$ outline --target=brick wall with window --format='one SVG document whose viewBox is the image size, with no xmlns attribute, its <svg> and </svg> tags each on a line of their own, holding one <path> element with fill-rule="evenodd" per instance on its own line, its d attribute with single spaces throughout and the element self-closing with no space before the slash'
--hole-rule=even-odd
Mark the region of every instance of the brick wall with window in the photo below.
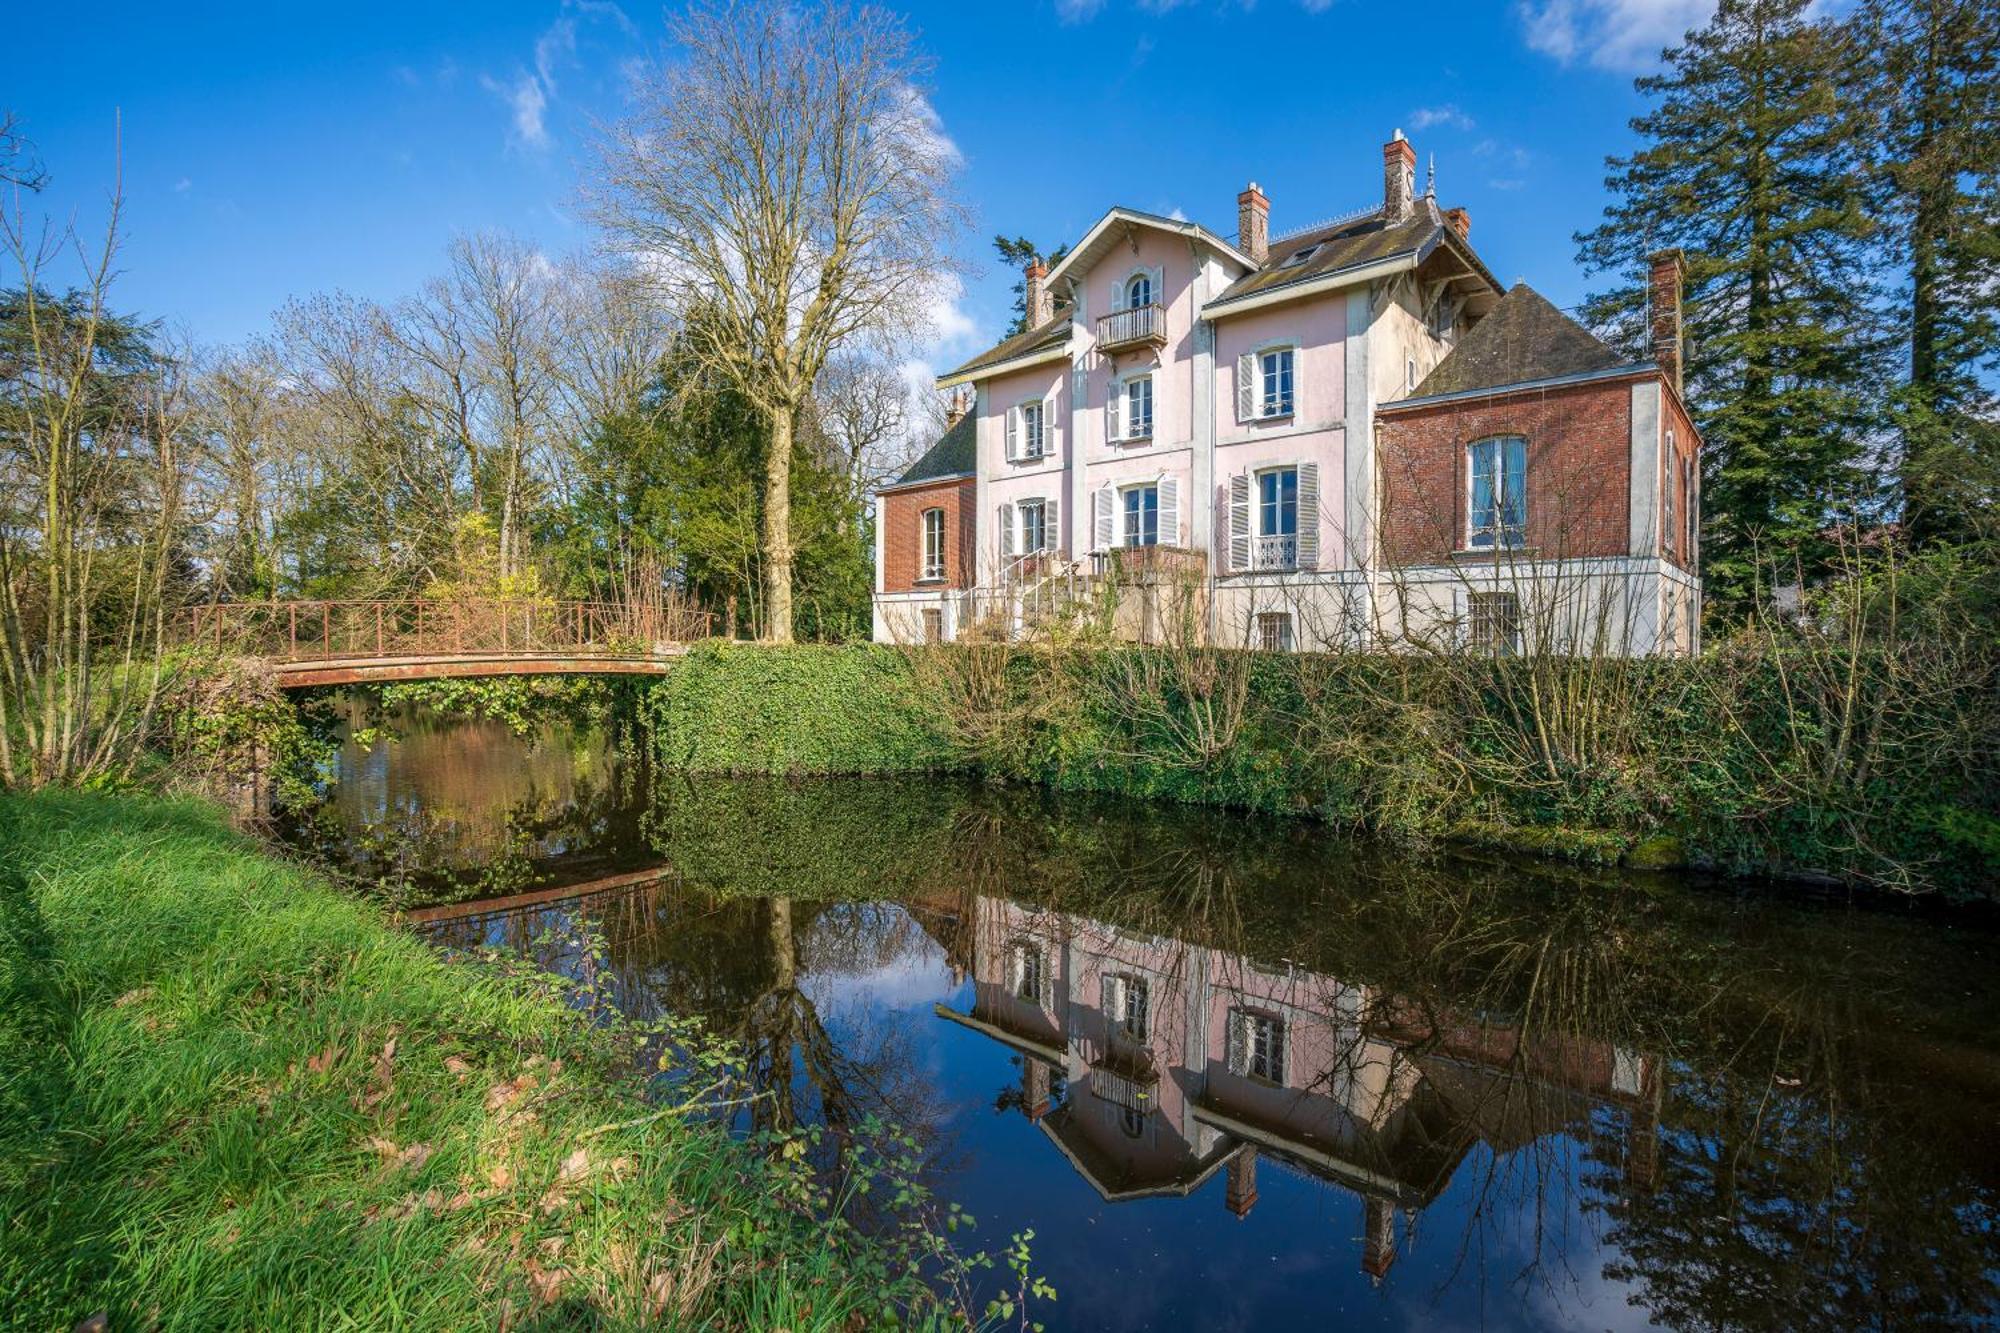
<svg viewBox="0 0 2000 1333">
<path fill-rule="evenodd" d="M 962 588 L 972 586 L 974 565 L 974 480 L 966 477 L 913 485 L 880 496 L 880 521 L 884 524 L 882 590 L 888 594 L 940 588 Z M 940 510 L 943 520 L 942 574 L 940 579 L 926 580 L 925 513 Z"/>
<path fill-rule="evenodd" d="M 1631 377 L 1382 411 L 1378 423 L 1382 556 L 1391 565 L 1442 564 L 1457 553 L 1513 543 L 1525 554 L 1544 559 L 1626 555 L 1629 550 Z M 1480 441 L 1522 439 L 1525 523 L 1502 542 L 1480 541 L 1472 529 L 1471 513 Z"/>
</svg>

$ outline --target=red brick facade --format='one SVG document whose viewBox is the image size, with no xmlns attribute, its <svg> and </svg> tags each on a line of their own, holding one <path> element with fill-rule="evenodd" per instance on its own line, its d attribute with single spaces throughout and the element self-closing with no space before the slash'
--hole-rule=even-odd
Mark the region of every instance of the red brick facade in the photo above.
<svg viewBox="0 0 2000 1333">
<path fill-rule="evenodd" d="M 1678 396 L 1669 389 L 1662 387 L 1662 413 L 1668 429 L 1672 434 L 1672 448 L 1662 439 L 1663 486 L 1671 485 L 1673 524 L 1665 523 L 1665 500 L 1662 507 L 1663 549 L 1667 558 L 1682 569 L 1693 572 L 1699 551 L 1690 548 L 1690 505 L 1694 506 L 1693 518 L 1699 518 L 1699 438 L 1692 422 Z M 1671 493 L 1662 489 L 1663 498 Z"/>
<path fill-rule="evenodd" d="M 1399 410 L 1392 403 L 1380 410 L 1378 436 L 1382 489 L 1380 495 L 1383 557 L 1391 565 L 1443 564 L 1467 546 L 1469 444 L 1494 436 L 1521 436 L 1526 442 L 1528 493 L 1524 555 L 1547 559 L 1628 555 L 1630 536 L 1631 386 L 1642 374 L 1574 385 L 1461 399 Z M 1676 434 L 1691 442 L 1693 430 L 1683 427 Z"/>
<path fill-rule="evenodd" d="M 974 565 L 974 479 L 964 477 L 919 484 L 888 492 L 880 497 L 883 544 L 881 589 L 885 594 L 972 586 Z M 929 509 L 942 509 L 945 516 L 945 574 L 942 580 L 922 581 L 923 549 L 922 514 Z"/>
</svg>

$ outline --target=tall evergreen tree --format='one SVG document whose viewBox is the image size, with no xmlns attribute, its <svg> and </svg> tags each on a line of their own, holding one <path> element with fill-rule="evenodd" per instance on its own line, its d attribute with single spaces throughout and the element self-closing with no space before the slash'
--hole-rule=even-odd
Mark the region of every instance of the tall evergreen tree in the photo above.
<svg viewBox="0 0 2000 1333">
<path fill-rule="evenodd" d="M 1003 263 L 1017 275 L 1011 289 L 1013 294 L 1012 319 L 1007 331 L 1007 337 L 1023 332 L 1027 329 L 1024 278 L 1020 275 L 1029 260 L 1040 254 L 1051 269 L 1067 255 L 1069 247 L 1065 244 L 1045 253 L 1025 237 L 1009 238 L 1003 235 L 993 237 L 995 249 Z M 1058 292 L 1054 303 L 1059 308 L 1066 304 Z"/>
<path fill-rule="evenodd" d="M 2000 295 L 2000 10 L 1988 0 L 1871 0 L 1855 18 L 1858 39 L 1875 58 L 1871 104 L 1882 109 L 1883 127 L 1877 175 L 1886 267 L 1900 278 L 1886 305 L 1896 319 L 1907 354 L 1907 382 L 1892 406 L 1902 449 L 1897 479 L 1905 519 L 1916 540 L 1961 540 L 1976 534 L 2000 496 L 2000 459 L 1992 455 L 1994 397 L 1984 377 L 2000 368 L 2000 323 L 1993 308 Z"/>
<path fill-rule="evenodd" d="M 1599 227 L 1576 238 L 1587 269 L 1620 274 L 1626 294 L 1599 298 L 1593 311 L 1602 322 L 1633 312 L 1647 254 L 1672 245 L 1688 252 L 1686 392 L 1706 445 L 1704 476 L 1705 569 L 1716 604 L 1726 607 L 1751 592 L 1758 556 L 1811 560 L 1831 516 L 1857 496 L 1867 438 L 1866 383 L 1878 353 L 1870 331 L 1864 243 L 1871 227 L 1863 205 L 1868 121 L 1851 84 L 1855 70 L 1847 29 L 1805 16 L 1811 0 L 1723 0 L 1710 22 L 1666 54 L 1666 68 L 1636 84 L 1656 105 L 1630 122 L 1643 144 L 1632 156 L 1609 159 L 1611 202 Z"/>
</svg>

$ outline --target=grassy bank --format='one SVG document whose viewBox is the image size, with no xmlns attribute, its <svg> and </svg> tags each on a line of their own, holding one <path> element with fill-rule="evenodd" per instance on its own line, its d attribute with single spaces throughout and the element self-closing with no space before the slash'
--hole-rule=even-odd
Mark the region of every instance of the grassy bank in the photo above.
<svg viewBox="0 0 2000 1333">
<path fill-rule="evenodd" d="M 1739 874 L 1831 874 L 1859 884 L 1972 898 L 2000 897 L 2000 737 L 1990 653 L 1934 661 L 1863 652 L 1846 655 L 1735 643 L 1697 660 L 1428 659 L 1410 655 L 1259 654 L 1239 651 L 974 645 L 727 650 L 700 654 L 652 691 L 648 706 L 658 757 L 668 768 L 717 773 L 915 773 L 949 769 L 1053 787 L 1301 815 L 1383 834 L 1475 843 L 1595 862 L 1667 868 L 1692 862 Z"/>
<path fill-rule="evenodd" d="M 633 1034 L 586 1021 L 546 984 L 443 958 L 308 872 L 265 856 L 201 805 L 144 798 L 52 793 L 0 799 L 0 1246 L 0 1327 L 60 1329 L 103 1309 L 115 1328 L 846 1327 L 925 1320 L 937 1312 L 902 1266 L 920 1240 L 868 1240 L 822 1218 L 823 1201 L 787 1154 L 754 1152 L 704 1120 L 652 1113 L 633 1068 Z"/>
</svg>

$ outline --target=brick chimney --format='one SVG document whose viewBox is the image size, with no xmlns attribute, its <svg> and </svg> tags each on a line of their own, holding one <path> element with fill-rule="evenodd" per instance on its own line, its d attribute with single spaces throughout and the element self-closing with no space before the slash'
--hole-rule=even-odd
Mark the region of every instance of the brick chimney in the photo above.
<svg viewBox="0 0 2000 1333">
<path fill-rule="evenodd" d="M 1393 1205 L 1389 1200 L 1375 1196 L 1365 1196 L 1364 1240 L 1361 1269 L 1373 1282 L 1379 1283 L 1386 1275 L 1396 1260 L 1395 1215 Z"/>
<path fill-rule="evenodd" d="M 1652 356 L 1678 395 L 1684 395 L 1684 348 L 1682 298 L 1685 279 L 1684 253 L 1677 248 L 1655 252 L 1649 259 L 1649 340 Z"/>
<path fill-rule="evenodd" d="M 1248 1217 L 1258 1198 L 1256 1178 L 1257 1150 L 1253 1145 L 1244 1145 L 1232 1156 L 1227 1167 L 1225 1203 L 1229 1211 L 1240 1220 Z"/>
<path fill-rule="evenodd" d="M 972 403 L 971 395 L 963 386 L 952 390 L 947 399 L 945 414 L 945 426 L 948 431 L 957 426 L 969 413 Z"/>
<path fill-rule="evenodd" d="M 1462 239 L 1469 238 L 1470 220 L 1469 213 L 1464 207 L 1456 207 L 1445 210 L 1444 215 L 1445 219 Z"/>
<path fill-rule="evenodd" d="M 1024 302 L 1028 328 L 1036 328 L 1053 318 L 1053 292 L 1048 289 L 1046 282 L 1049 270 L 1042 258 L 1038 255 L 1031 258 L 1024 271 Z"/>
<path fill-rule="evenodd" d="M 1238 249 L 1255 263 L 1261 265 L 1267 261 L 1269 248 L 1268 243 L 1269 201 L 1255 181 L 1251 181 L 1238 198 L 1239 210 Z"/>
<path fill-rule="evenodd" d="M 1410 216 L 1414 202 L 1415 150 L 1398 128 L 1392 138 L 1383 148 L 1384 174 L 1384 219 L 1392 223 L 1404 221 Z"/>
</svg>

